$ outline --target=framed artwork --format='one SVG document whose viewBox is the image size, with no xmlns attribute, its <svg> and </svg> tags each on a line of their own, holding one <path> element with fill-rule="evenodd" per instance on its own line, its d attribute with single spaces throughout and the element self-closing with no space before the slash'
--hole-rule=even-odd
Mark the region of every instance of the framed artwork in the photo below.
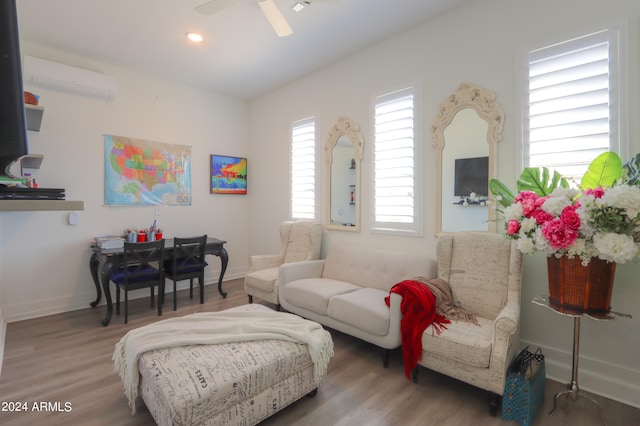
<svg viewBox="0 0 640 426">
<path fill-rule="evenodd" d="M 210 162 L 210 193 L 215 194 L 247 194 L 247 158 L 238 157 L 215 155 L 211 155 Z"/>
<path fill-rule="evenodd" d="M 126 137 L 110 135 L 104 135 L 104 166 L 105 170 L 104 189 L 104 198 L 106 206 L 159 205 L 191 205 L 191 147 L 143 140 Z"/>
</svg>

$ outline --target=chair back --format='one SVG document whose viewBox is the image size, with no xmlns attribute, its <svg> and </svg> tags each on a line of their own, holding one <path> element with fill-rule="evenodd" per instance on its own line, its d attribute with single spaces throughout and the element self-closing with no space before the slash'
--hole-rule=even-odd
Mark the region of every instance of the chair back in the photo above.
<svg viewBox="0 0 640 426">
<path fill-rule="evenodd" d="M 444 234 L 439 237 L 437 245 L 437 276 L 447 282 L 451 288 L 454 300 L 467 310 L 488 319 L 495 319 L 506 304 L 508 299 L 520 299 L 520 294 L 522 270 L 522 255 L 513 241 L 507 239 L 501 234 L 482 232 L 459 232 L 450 234 Z"/>
<path fill-rule="evenodd" d="M 313 260 L 319 259 L 322 239 L 322 224 L 311 221 L 296 221 L 291 225 L 291 229 L 288 236 L 288 240 L 284 259 L 284 263 L 288 263 Z"/>
<path fill-rule="evenodd" d="M 204 236 L 182 238 L 180 237 L 174 237 L 174 242 L 172 259 L 165 263 L 165 272 L 173 278 L 178 278 L 178 280 L 186 279 L 199 276 L 204 274 L 204 269 L 207 264 L 205 260 L 205 247 L 207 239 L 206 233 Z"/>
<path fill-rule="evenodd" d="M 124 242 L 124 248 L 123 259 L 121 267 L 111 273 L 110 279 L 118 284 L 131 285 L 142 285 L 149 282 L 155 281 L 159 283 L 163 280 L 163 272 L 162 267 L 164 260 L 164 240 L 159 240 L 150 242 L 136 243 Z"/>
</svg>

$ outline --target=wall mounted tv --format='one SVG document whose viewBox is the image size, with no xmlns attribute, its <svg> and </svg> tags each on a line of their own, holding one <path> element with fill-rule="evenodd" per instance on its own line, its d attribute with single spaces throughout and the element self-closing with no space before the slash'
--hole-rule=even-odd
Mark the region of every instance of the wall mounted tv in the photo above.
<svg viewBox="0 0 640 426">
<path fill-rule="evenodd" d="M 454 196 L 465 197 L 469 196 L 472 192 L 480 196 L 488 196 L 488 157 L 478 157 L 472 158 L 455 159 L 455 173 Z"/>
<path fill-rule="evenodd" d="M 21 65 L 21 61 L 17 14 L 15 0 L 1 0 L 0 5 L 0 176 L 12 177 L 9 170 L 12 164 L 28 153 L 26 121 Z"/>
</svg>

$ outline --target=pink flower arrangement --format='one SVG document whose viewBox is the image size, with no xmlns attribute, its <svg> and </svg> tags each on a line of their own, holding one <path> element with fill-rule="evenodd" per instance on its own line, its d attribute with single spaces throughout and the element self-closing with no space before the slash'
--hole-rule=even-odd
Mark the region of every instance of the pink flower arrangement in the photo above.
<svg viewBox="0 0 640 426">
<path fill-rule="evenodd" d="M 624 263 L 638 256 L 640 239 L 640 187 L 627 185 L 619 185 L 609 188 L 596 188 L 583 191 L 561 187 L 554 190 L 550 195 L 540 196 L 530 191 L 524 191 L 517 194 L 513 203 L 504 209 L 505 227 L 507 236 L 518 241 L 517 246 L 520 251 L 527 254 L 539 251 L 558 256 L 566 255 L 570 257 L 579 256 L 585 265 L 594 257 L 617 263 Z"/>
</svg>

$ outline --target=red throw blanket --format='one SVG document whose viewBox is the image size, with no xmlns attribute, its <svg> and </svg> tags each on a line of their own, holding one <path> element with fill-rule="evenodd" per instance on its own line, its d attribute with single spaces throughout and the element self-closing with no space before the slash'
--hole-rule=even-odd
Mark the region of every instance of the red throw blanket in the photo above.
<svg viewBox="0 0 640 426">
<path fill-rule="evenodd" d="M 422 334 L 430 324 L 439 335 L 450 321 L 436 312 L 436 298 L 427 285 L 415 280 L 406 280 L 396 284 L 391 288 L 390 293 L 396 293 L 402 296 L 400 309 L 403 316 L 401 320 L 401 338 L 404 362 L 405 376 L 410 379 L 411 370 L 417 365 L 422 356 Z M 390 306 L 390 296 L 386 296 L 385 303 Z"/>
</svg>

